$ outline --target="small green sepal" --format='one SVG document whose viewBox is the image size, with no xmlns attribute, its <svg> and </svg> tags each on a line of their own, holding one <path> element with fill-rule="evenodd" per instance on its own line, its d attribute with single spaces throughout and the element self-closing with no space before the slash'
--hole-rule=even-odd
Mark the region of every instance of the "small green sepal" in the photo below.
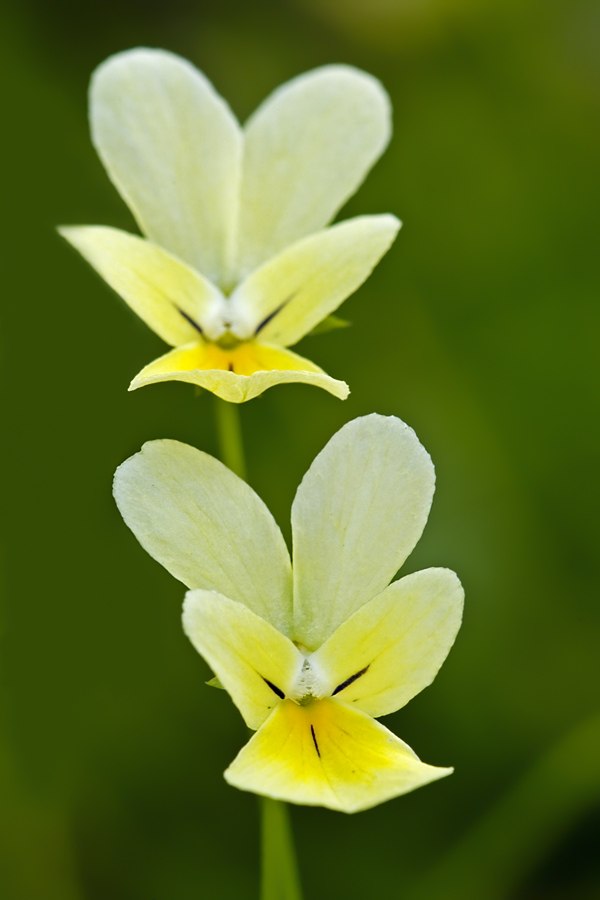
<svg viewBox="0 0 600 900">
<path fill-rule="evenodd" d="M 352 323 L 337 316 L 333 315 L 329 315 L 319 323 L 308 333 L 307 337 L 324 334 L 330 331 L 349 327 Z"/>
</svg>

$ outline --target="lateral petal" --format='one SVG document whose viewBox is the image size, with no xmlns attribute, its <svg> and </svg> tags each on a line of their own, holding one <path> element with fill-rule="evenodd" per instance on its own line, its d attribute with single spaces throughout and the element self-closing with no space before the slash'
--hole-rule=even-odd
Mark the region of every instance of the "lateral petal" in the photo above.
<svg viewBox="0 0 600 900">
<path fill-rule="evenodd" d="M 392 584 L 377 597 L 364 605 L 336 630 L 330 638 L 310 658 L 318 673 L 324 691 L 338 697 L 341 701 L 376 717 L 388 714 L 400 708 L 432 682 L 452 646 L 461 623 L 464 592 L 456 575 L 448 569 L 430 568 L 407 576 Z"/>
<path fill-rule="evenodd" d="M 301 669 L 304 658 L 292 642 L 266 621 L 241 604 L 215 592 L 196 590 L 186 593 L 183 612 L 183 629 L 196 649 L 206 660 L 239 709 L 248 727 L 256 731 L 268 717 L 274 708 L 290 691 L 293 683 Z"/>
<path fill-rule="evenodd" d="M 124 520 L 146 551 L 173 575 L 189 587 L 216 591 L 244 604 L 284 633 L 289 633 L 291 626 L 291 579 L 289 555 L 282 535 L 269 510 L 252 489 L 218 460 L 188 445 L 172 440 L 159 440 L 146 443 L 140 452 L 129 458 L 115 471 L 114 496 Z"/>
<path fill-rule="evenodd" d="M 400 226 L 399 221 L 392 215 L 358 217 L 333 226 L 301 240 L 285 250 L 256 270 L 236 289 L 231 297 L 232 315 L 242 328 L 241 336 L 249 337 L 257 333 L 260 339 L 284 346 L 293 345 L 333 311 L 364 282 L 393 241 Z"/>
<path fill-rule="evenodd" d="M 349 813 L 366 809 L 450 774 L 453 769 L 433 767 L 422 763 L 409 747 L 385 727 L 363 713 L 330 699 L 322 699 L 303 707 L 290 700 L 282 701 L 225 772 L 225 779 L 233 786 L 293 803 L 322 806 Z"/>
<path fill-rule="evenodd" d="M 154 244 L 135 235 L 114 228 L 98 226 L 62 227 L 58 232 L 76 248 L 110 286 L 122 297 L 139 317 L 166 342 L 175 346 L 198 340 L 199 332 L 219 313 L 225 301 L 220 291 L 207 279 L 173 256 Z"/>
<path fill-rule="evenodd" d="M 238 123 L 223 99 L 219 97 L 208 80 L 189 62 L 167 51 L 140 48 L 113 55 L 95 70 L 90 89 L 90 115 L 93 141 L 111 179 L 134 214 L 142 231 L 154 241 L 176 255 L 220 285 L 228 281 L 241 174 L 242 136 Z"/>
<path fill-rule="evenodd" d="M 346 399 L 350 390 L 344 382 L 331 378 L 312 362 L 288 350 L 254 342 L 248 342 L 231 352 L 221 351 L 218 346 L 204 343 L 196 343 L 171 351 L 148 365 L 133 380 L 129 389 L 134 390 L 149 384 L 165 381 L 181 381 L 197 385 L 230 402 L 240 403 L 254 398 L 269 388 L 278 384 L 297 382 L 311 384 L 324 389 L 340 399 Z"/>
<path fill-rule="evenodd" d="M 387 145 L 391 132 L 389 99 L 381 84 L 371 76 L 350 66 L 334 65 L 320 68 L 297 77 L 273 92 L 246 123 L 238 256 L 240 278 L 289 245 L 326 225 L 337 211 L 356 190 Z"/>
<path fill-rule="evenodd" d="M 433 495 L 435 475 L 431 460 L 412 429 L 397 418 L 373 414 L 351 421 L 338 431 L 315 459 L 299 486 L 292 508 L 294 597 L 294 639 L 314 651 L 353 613 L 385 588 L 416 544 L 426 523 Z"/>
</svg>

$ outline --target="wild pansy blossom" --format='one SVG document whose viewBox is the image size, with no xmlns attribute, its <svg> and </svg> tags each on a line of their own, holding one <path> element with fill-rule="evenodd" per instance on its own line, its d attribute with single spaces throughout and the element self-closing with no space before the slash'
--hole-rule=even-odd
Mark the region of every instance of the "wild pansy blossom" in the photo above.
<svg viewBox="0 0 600 900">
<path fill-rule="evenodd" d="M 454 641 L 461 620 L 463 592 L 455 573 L 443 568 L 426 569 L 388 584 L 418 541 L 427 519 L 434 490 L 434 466 L 413 431 L 397 418 L 369 415 L 346 424 L 317 456 L 299 487 L 292 507 L 293 571 L 284 539 L 269 511 L 251 488 L 217 460 L 185 444 L 168 440 L 151 442 L 116 470 L 115 496 L 123 517 L 145 549 L 188 587 L 183 614 L 184 630 L 231 696 L 254 735 L 224 774 L 227 781 L 238 788 L 301 804 L 320 805 L 347 812 L 362 810 L 449 774 L 453 770 L 425 765 L 402 740 L 374 719 L 399 709 L 432 681 Z"/>
<path fill-rule="evenodd" d="M 137 49 L 111 56 L 95 72 L 89 93 L 92 139 L 110 177 L 133 214 L 145 238 L 110 227 L 63 227 L 59 230 L 139 316 L 174 349 L 145 367 L 132 381 L 130 389 L 161 381 L 178 380 L 202 386 L 228 401 L 242 402 L 281 382 L 308 382 L 345 399 L 348 385 L 328 376 L 316 364 L 288 350 L 331 313 L 365 280 L 394 239 L 401 223 L 392 215 L 361 216 L 324 228 L 355 191 L 388 143 L 391 131 L 389 99 L 378 80 L 352 67 L 334 64 L 306 73 L 277 89 L 242 127 L 202 73 L 182 58 L 161 50 Z"/>
</svg>

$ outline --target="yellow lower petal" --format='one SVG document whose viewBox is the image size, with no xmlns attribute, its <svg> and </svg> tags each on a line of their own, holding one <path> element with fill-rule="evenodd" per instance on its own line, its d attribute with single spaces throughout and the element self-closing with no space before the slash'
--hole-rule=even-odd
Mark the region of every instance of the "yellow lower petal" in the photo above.
<svg viewBox="0 0 600 900">
<path fill-rule="evenodd" d="M 290 802 L 308 805 L 318 805 L 349 813 L 366 809 L 451 773 L 453 769 L 432 767 L 421 762 L 407 745 L 382 725 L 367 715 L 329 698 L 314 701 L 303 707 L 290 700 L 282 701 L 225 772 L 225 779 L 236 787 Z"/>
<path fill-rule="evenodd" d="M 156 382 L 177 380 L 198 385 L 231 402 L 241 402 L 251 399 L 277 383 L 303 382 L 316 385 L 328 391 L 341 399 L 345 399 L 349 392 L 346 383 L 331 378 L 312 362 L 288 350 L 276 346 L 249 341 L 240 343 L 235 348 L 225 349 L 216 344 L 203 341 L 176 348 L 148 365 L 135 377 L 130 386 L 131 390 Z"/>
</svg>

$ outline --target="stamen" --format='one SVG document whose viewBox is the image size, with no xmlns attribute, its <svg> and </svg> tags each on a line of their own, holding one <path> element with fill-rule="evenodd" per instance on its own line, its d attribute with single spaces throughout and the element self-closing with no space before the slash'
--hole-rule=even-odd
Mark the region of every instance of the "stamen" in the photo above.
<svg viewBox="0 0 600 900">
<path fill-rule="evenodd" d="M 310 728 L 312 737 L 317 754 L 320 759 L 321 756 L 314 729 L 313 725 L 311 724 Z"/>
<path fill-rule="evenodd" d="M 191 317 L 178 307 L 175 307 L 185 320 L 201 334 L 203 334 L 203 331 L 199 324 L 192 319 Z"/>
<path fill-rule="evenodd" d="M 281 699 L 285 699 L 285 694 L 276 686 L 263 676 L 261 676 L 265 682 L 277 696 Z"/>
<path fill-rule="evenodd" d="M 370 666 L 368 665 L 360 671 L 355 674 L 351 676 L 335 688 L 331 695 L 334 696 L 357 680 L 360 677 L 366 673 Z"/>
</svg>

